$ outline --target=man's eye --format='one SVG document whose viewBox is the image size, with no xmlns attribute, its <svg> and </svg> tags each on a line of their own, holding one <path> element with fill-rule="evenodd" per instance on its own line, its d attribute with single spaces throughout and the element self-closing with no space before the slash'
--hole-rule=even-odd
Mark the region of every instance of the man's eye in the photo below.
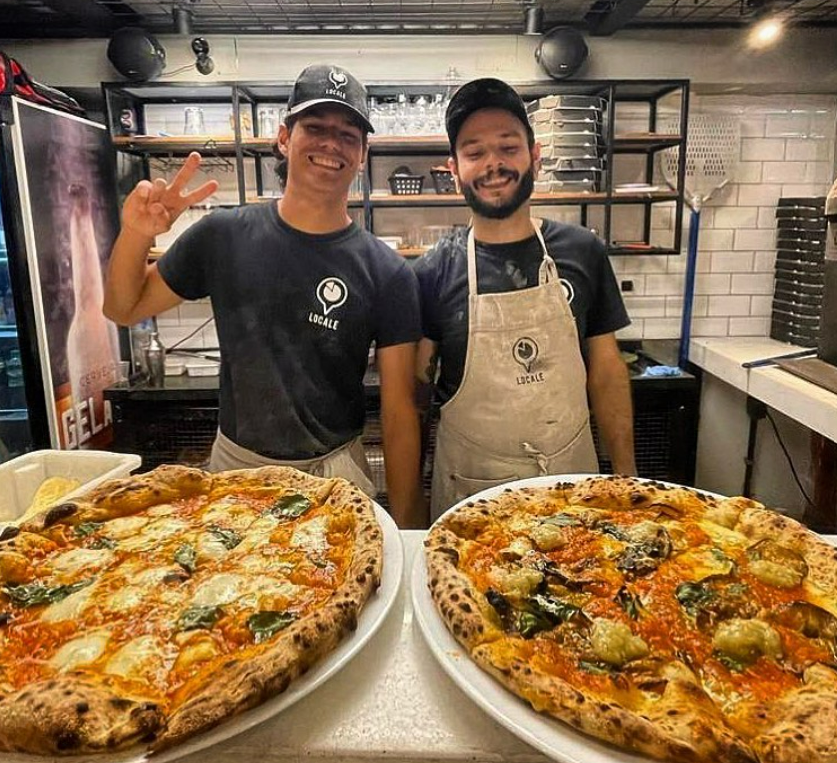
<svg viewBox="0 0 837 763">
<path fill-rule="evenodd" d="M 503 147 L 503 151 L 508 154 L 513 154 L 518 152 L 519 148 L 520 147 L 515 145 L 513 146 L 507 146 Z"/>
<path fill-rule="evenodd" d="M 466 158 L 472 161 L 475 161 L 481 158 L 482 154 L 482 152 L 474 152 L 466 154 Z"/>
<path fill-rule="evenodd" d="M 360 140 L 359 137 L 351 133 L 342 133 L 341 136 L 342 139 L 345 143 L 353 145 L 357 144 Z"/>
</svg>

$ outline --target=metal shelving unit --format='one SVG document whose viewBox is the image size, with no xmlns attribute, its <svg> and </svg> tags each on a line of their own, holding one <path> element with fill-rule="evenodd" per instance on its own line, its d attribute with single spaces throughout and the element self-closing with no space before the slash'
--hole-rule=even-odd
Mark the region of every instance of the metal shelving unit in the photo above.
<svg viewBox="0 0 837 763">
<path fill-rule="evenodd" d="M 611 254 L 669 254 L 680 253 L 684 204 L 686 142 L 689 92 L 689 80 L 610 80 L 592 81 L 523 83 L 514 85 L 526 100 L 553 94 L 579 94 L 601 96 L 607 103 L 603 187 L 599 192 L 533 194 L 532 201 L 537 206 L 579 206 L 582 225 L 588 225 L 588 210 L 597 206 L 603 210 L 601 234 Z M 258 136 L 258 124 L 254 124 L 254 137 L 241 135 L 241 110 L 246 103 L 254 116 L 260 103 L 286 102 L 291 84 L 237 83 L 204 85 L 185 83 L 149 83 L 143 84 L 103 83 L 103 91 L 115 149 L 139 158 L 146 178 L 151 175 L 149 160 L 167 158 L 176 161 L 197 150 L 213 161 L 235 163 L 240 204 L 254 198 L 245 186 L 244 160 L 251 159 L 255 162 L 256 198 L 260 197 L 263 189 L 262 161 L 273 154 L 274 136 Z M 349 207 L 364 209 L 364 223 L 369 230 L 375 230 L 375 209 L 465 208 L 464 198 L 457 194 L 424 193 L 402 196 L 372 191 L 371 172 L 377 157 L 416 156 L 445 158 L 449 152 L 446 136 L 372 136 L 369 143 L 369 156 L 361 195 L 350 198 Z M 197 104 L 229 103 L 232 111 L 232 133 L 223 135 L 155 136 L 145 134 L 145 107 L 152 104 Z M 653 184 L 656 154 L 669 149 L 679 149 L 678 185 L 675 189 L 621 193 L 614 188 L 615 156 L 636 155 L 644 157 L 646 183 Z M 640 205 L 643 216 L 643 240 L 624 245 L 616 244 L 611 237 L 613 209 L 630 205 Z M 674 219 L 671 246 L 651 245 L 651 209 L 658 203 L 674 204 Z M 643 104 L 648 110 L 647 131 L 618 134 L 615 128 L 621 104 Z M 446 83 L 425 83 L 368 85 L 371 97 L 384 98 L 403 93 L 410 95 L 444 91 Z M 679 99 L 679 134 L 656 134 L 661 99 L 672 96 Z M 136 116 L 137 135 L 120 134 L 119 113 L 130 108 Z"/>
</svg>

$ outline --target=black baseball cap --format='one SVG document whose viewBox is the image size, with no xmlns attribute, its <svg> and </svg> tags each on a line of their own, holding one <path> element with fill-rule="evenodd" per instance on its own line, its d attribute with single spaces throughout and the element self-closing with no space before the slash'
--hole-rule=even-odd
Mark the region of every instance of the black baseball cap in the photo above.
<svg viewBox="0 0 837 763">
<path fill-rule="evenodd" d="M 507 83 L 495 78 L 482 78 L 466 83 L 455 92 L 450 101 L 446 111 L 446 129 L 451 147 L 451 152 L 455 151 L 457 136 L 463 124 L 472 113 L 485 108 L 497 108 L 509 111 L 521 121 L 526 129 L 530 140 L 535 137 L 528 119 L 525 104 L 517 92 Z"/>
<path fill-rule="evenodd" d="M 312 65 L 305 68 L 296 79 L 288 103 L 287 116 L 297 115 L 313 107 L 323 104 L 335 104 L 344 106 L 354 112 L 360 119 L 367 132 L 375 132 L 369 118 L 367 92 L 365 86 L 346 70 L 336 65 Z"/>
</svg>

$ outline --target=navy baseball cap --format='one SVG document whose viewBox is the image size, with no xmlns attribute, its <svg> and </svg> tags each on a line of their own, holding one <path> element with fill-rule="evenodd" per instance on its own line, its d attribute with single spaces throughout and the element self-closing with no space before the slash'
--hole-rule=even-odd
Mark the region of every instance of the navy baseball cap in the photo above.
<svg viewBox="0 0 837 763">
<path fill-rule="evenodd" d="M 447 132 L 452 151 L 454 151 L 458 134 L 465 121 L 472 113 L 485 108 L 499 108 L 510 112 L 522 122 L 531 141 L 535 136 L 528 119 L 525 104 L 517 92 L 507 83 L 495 78 L 482 78 L 466 83 L 455 92 L 448 105 L 445 119 Z"/>
<path fill-rule="evenodd" d="M 328 104 L 342 105 L 355 113 L 359 118 L 367 132 L 375 132 L 369 118 L 367 92 L 365 86 L 346 70 L 336 65 L 310 65 L 302 71 L 295 82 L 288 103 L 287 116 L 297 115 L 317 105 Z"/>
</svg>

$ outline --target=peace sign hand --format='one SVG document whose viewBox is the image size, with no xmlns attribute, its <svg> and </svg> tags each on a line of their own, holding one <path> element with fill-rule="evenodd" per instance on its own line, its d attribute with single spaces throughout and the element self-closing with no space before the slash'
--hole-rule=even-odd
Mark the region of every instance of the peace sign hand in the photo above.
<svg viewBox="0 0 837 763">
<path fill-rule="evenodd" d="M 206 199 L 218 189 L 218 182 L 214 180 L 205 183 L 189 193 L 184 193 L 184 189 L 194 175 L 201 163 L 200 153 L 192 152 L 170 184 L 160 178 L 153 181 L 144 180 L 138 183 L 126 199 L 122 210 L 122 219 L 123 229 L 128 229 L 144 237 L 151 238 L 168 231 L 176 220 L 185 209 Z"/>
</svg>

